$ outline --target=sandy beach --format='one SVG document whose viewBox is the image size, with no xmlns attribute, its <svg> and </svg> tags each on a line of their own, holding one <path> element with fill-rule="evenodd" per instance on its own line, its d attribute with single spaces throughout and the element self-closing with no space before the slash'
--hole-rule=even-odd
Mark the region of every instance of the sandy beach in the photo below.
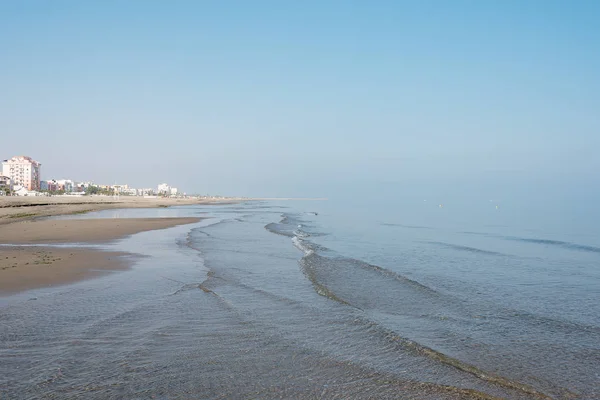
<svg viewBox="0 0 600 400">
<path fill-rule="evenodd" d="M 2 246 L 0 250 L 0 294 L 9 294 L 23 290 L 68 283 L 95 276 L 103 271 L 125 269 L 129 264 L 122 253 L 113 253 L 81 248 L 60 248 L 33 246 Z M 0 225 L 0 245 L 74 243 L 95 243 L 113 240 L 144 231 L 160 229 L 197 222 L 201 218 L 132 218 L 128 219 L 88 219 L 60 220 L 46 219 L 15 222 L 11 224 Z"/>
<path fill-rule="evenodd" d="M 44 197 L 15 197 L 1 196 L 0 201 L 0 225 L 42 217 L 69 214 L 83 214 L 87 212 L 108 209 L 135 208 L 153 208 L 201 204 L 227 204 L 242 200 L 235 198 L 152 198 L 128 196 L 122 196 L 118 198 L 107 196 L 92 196 L 70 197 L 66 196 Z"/>
<path fill-rule="evenodd" d="M 80 219 L 65 220 L 49 219 L 16 222 L 12 224 L 0 225 L 0 244 L 27 244 L 99 242 L 109 241 L 144 231 L 169 228 L 174 226 L 198 222 L 201 218 L 140 218 L 118 219 L 85 219 Z"/>
<path fill-rule="evenodd" d="M 0 198 L 0 245 L 0 292 L 1 296 L 29 289 L 65 284 L 92 277 L 111 271 L 126 269 L 131 263 L 131 254 L 107 252 L 81 248 L 61 248 L 42 246 L 46 244 L 69 243 L 97 243 L 110 241 L 144 231 L 161 229 L 198 222 L 201 218 L 140 218 L 118 219 L 86 219 L 82 214 L 81 219 L 62 220 L 42 218 L 62 214 L 77 214 L 104 209 L 123 208 L 141 208 L 165 207 L 177 205 L 211 203 L 214 201 L 200 201 L 196 199 L 154 199 L 132 198 L 116 201 L 111 198 Z M 36 244 L 36 246 L 18 246 L 18 245 Z"/>
<path fill-rule="evenodd" d="M 65 284 L 100 275 L 107 272 L 126 269 L 129 264 L 125 253 L 106 252 L 86 249 L 40 247 L 10 247 L 0 249 L 0 294 L 9 294 L 29 289 Z"/>
</svg>

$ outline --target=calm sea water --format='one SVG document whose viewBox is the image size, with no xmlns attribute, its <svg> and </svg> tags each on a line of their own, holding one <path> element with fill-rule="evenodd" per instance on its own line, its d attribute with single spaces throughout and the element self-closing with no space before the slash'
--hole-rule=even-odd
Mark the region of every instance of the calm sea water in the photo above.
<svg viewBox="0 0 600 400">
<path fill-rule="evenodd" d="M 562 212 L 518 207 L 487 200 L 465 204 L 441 204 L 430 200 L 348 199 L 319 202 L 272 202 L 150 210 L 103 211 L 86 217 L 210 216 L 198 224 L 139 234 L 103 247 L 142 254 L 131 270 L 57 288 L 42 289 L 0 299 L 0 398 L 152 398 L 427 398 L 600 399 L 600 240 L 594 213 L 585 213 L 579 208 Z"/>
</svg>

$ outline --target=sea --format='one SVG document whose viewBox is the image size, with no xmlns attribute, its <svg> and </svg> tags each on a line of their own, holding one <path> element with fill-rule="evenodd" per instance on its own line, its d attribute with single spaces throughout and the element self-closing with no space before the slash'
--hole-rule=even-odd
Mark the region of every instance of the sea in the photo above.
<svg viewBox="0 0 600 400">
<path fill-rule="evenodd" d="M 310 201 L 261 201 L 151 209 L 110 210 L 58 218 L 204 217 L 199 223 L 141 233 L 103 245 L 72 244 L 131 253 L 132 268 L 76 283 L 0 297 L 0 399 L 194 399 L 600 399 L 600 216 L 579 208 L 521 207 L 490 199 L 466 203 L 381 197 Z"/>
</svg>

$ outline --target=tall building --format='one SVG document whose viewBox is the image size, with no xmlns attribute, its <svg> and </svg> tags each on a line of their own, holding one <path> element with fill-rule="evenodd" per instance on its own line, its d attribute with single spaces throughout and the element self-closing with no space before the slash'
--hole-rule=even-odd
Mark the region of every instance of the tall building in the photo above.
<svg viewBox="0 0 600 400">
<path fill-rule="evenodd" d="M 18 185 L 22 186 L 28 190 L 40 190 L 40 170 L 41 164 L 26 156 L 17 156 L 5 161 L 2 164 L 2 175 L 9 177 L 14 185 Z"/>
</svg>

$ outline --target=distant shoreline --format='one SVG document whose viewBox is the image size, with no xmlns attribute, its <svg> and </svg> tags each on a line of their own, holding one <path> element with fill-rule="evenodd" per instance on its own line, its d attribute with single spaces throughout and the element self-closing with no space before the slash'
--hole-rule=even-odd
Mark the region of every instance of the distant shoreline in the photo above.
<svg viewBox="0 0 600 400">
<path fill-rule="evenodd" d="M 253 201 L 328 201 L 328 198 L 276 198 L 270 198 L 264 197 L 266 198 L 250 198 L 246 200 Z"/>
<path fill-rule="evenodd" d="M 128 269 L 131 263 L 132 254 L 111 252 L 77 247 L 52 247 L 53 244 L 86 243 L 96 243 L 114 240 L 143 231 L 168 228 L 173 226 L 198 222 L 198 218 L 86 219 L 85 214 L 91 212 L 111 209 L 156 208 L 190 205 L 209 205 L 232 204 L 248 201 L 324 200 L 327 199 L 290 198 L 151 198 L 122 196 L 118 198 L 107 196 L 63 196 L 43 197 L 0 197 L 0 297 L 27 290 L 66 284 L 98 276 L 108 272 Z M 81 219 L 65 220 L 53 220 L 46 217 L 81 214 Z"/>
<path fill-rule="evenodd" d="M 73 220 L 53 220 L 46 217 L 79 214 L 110 209 L 141 208 L 157 208 L 199 204 L 232 204 L 242 200 L 230 198 L 219 199 L 122 197 L 118 199 L 101 196 L 84 197 L 0 197 L 0 296 L 6 296 L 26 290 L 61 285 L 99 276 L 112 271 L 124 270 L 131 267 L 133 254 L 112 252 L 78 247 L 51 247 L 53 243 L 96 243 L 114 240 L 140 232 L 167 228 L 183 224 L 198 222 L 200 218 L 150 218 L 128 219 L 86 219 L 85 215 Z"/>
<path fill-rule="evenodd" d="M 136 208 L 157 208 L 188 205 L 231 204 L 238 203 L 250 199 L 232 198 L 148 198 L 131 196 L 123 196 L 116 198 L 108 196 L 46 197 L 4 197 L 0 198 L 0 225 L 9 224 L 16 222 L 52 216 L 74 214 L 84 214 L 90 212 L 111 209 Z"/>
</svg>

